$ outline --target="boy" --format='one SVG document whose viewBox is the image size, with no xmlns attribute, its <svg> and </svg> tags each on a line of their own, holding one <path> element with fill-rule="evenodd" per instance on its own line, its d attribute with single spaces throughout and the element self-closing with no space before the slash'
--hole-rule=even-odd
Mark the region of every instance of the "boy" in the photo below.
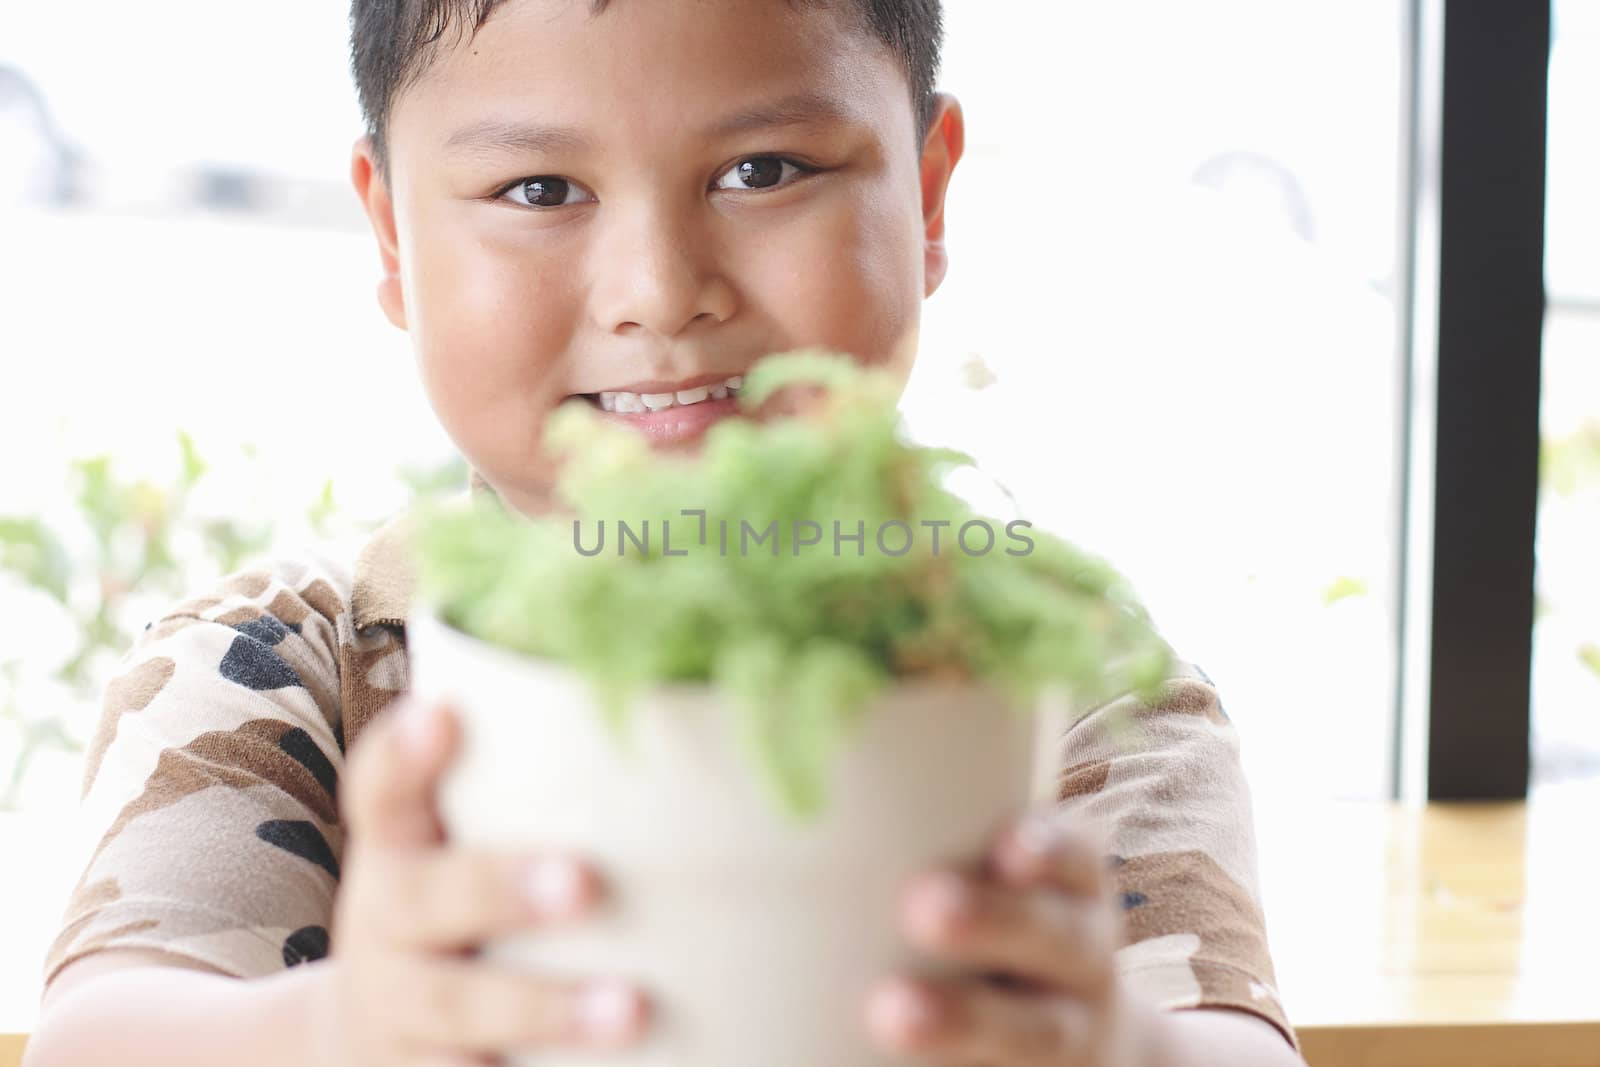
<svg viewBox="0 0 1600 1067">
<path fill-rule="evenodd" d="M 921 302 L 945 275 L 943 200 L 964 144 L 956 100 L 933 91 L 940 41 L 938 0 L 356 0 L 352 14 L 355 72 L 370 125 L 351 170 L 380 247 L 382 310 L 411 336 L 431 404 L 474 470 L 473 486 L 530 515 L 540 510 L 549 480 L 537 446 L 545 416 L 576 395 L 668 446 L 688 445 L 733 407 L 726 395 L 754 359 L 767 352 L 820 344 L 906 374 L 915 351 Z M 409 585 L 393 526 L 371 542 L 349 574 L 338 559 L 281 559 L 238 576 L 153 623 L 107 691 L 103 723 L 86 764 L 84 812 L 103 831 L 46 965 L 48 988 L 28 1064 L 477 1064 L 514 1051 L 582 1049 L 646 1036 L 653 995 L 602 975 L 553 979 L 500 971 L 473 957 L 473 945 L 522 926 L 575 921 L 603 895 L 603 875 L 571 856 L 479 854 L 443 841 L 432 793 L 458 739 L 450 712 L 408 701 L 403 633 Z M 897 923 L 916 947 L 962 964 L 966 977 L 940 981 L 888 975 L 861 1009 L 885 1053 L 954 1064 L 1123 1067 L 1299 1063 L 1276 993 L 1255 891 L 1250 812 L 1232 728 L 1205 676 L 1187 669 L 1142 716 L 1150 746 L 1129 756 L 1111 747 L 1094 712 L 1064 737 L 1060 806 L 973 846 L 972 863 L 931 872 L 909 884 Z"/>
</svg>

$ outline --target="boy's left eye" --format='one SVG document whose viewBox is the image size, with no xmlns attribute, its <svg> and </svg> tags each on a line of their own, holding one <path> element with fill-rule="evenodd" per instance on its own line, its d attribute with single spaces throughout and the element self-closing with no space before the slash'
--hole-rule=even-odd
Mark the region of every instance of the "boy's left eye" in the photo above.
<svg viewBox="0 0 1600 1067">
<path fill-rule="evenodd" d="M 806 167 L 791 160 L 778 157 L 752 157 L 739 162 L 718 178 L 716 189 L 751 190 L 775 188 L 793 181 L 794 177 L 814 172 L 815 168 Z"/>
</svg>

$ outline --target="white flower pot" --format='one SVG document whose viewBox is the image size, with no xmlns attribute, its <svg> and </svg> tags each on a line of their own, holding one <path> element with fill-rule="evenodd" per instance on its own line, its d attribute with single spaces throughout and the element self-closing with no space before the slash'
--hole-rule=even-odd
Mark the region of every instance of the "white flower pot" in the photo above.
<svg viewBox="0 0 1600 1067">
<path fill-rule="evenodd" d="M 545 974 L 626 977 L 648 991 L 657 1007 L 648 1041 L 618 1054 L 532 1055 L 518 1063 L 668 1067 L 889 1067 L 892 1059 L 873 1050 L 862 1019 L 866 992 L 877 979 L 901 967 L 935 974 L 940 969 L 907 948 L 896 929 L 896 904 L 907 876 L 932 864 L 972 857 L 995 829 L 1041 795 L 1050 777 L 1035 737 L 1052 728 L 1050 717 L 1021 713 L 985 689 L 923 682 L 897 685 L 867 712 L 858 735 L 837 762 L 824 813 L 812 822 L 794 823 L 759 786 L 756 768 L 738 743 L 725 699 L 706 686 L 662 687 L 641 698 L 632 710 L 628 752 L 615 745 L 583 679 L 563 667 L 498 649 L 453 630 L 425 609 L 416 613 L 407 633 L 414 694 L 424 699 L 449 698 L 464 717 L 464 746 L 441 788 L 441 814 L 451 840 L 467 844 L 573 850 L 597 865 L 611 892 L 596 917 L 562 929 L 541 930 L 486 946 L 486 957 Z"/>
</svg>

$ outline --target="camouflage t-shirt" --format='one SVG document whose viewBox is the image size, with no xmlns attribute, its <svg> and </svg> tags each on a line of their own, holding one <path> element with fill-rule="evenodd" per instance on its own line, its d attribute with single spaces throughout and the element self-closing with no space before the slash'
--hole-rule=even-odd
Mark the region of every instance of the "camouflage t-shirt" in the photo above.
<svg viewBox="0 0 1600 1067">
<path fill-rule="evenodd" d="M 349 554 L 320 549 L 266 562 L 223 580 L 213 592 L 181 602 L 147 627 L 104 692 L 101 722 L 86 756 L 79 820 L 85 866 L 44 965 L 46 984 L 71 960 L 112 947 L 158 949 L 240 977 L 264 975 L 326 956 L 345 840 L 336 797 L 346 752 L 369 722 L 409 685 L 404 629 L 412 582 L 402 515 Z M 1252 1013 L 1271 1022 L 1299 1048 L 1278 997 L 1258 892 L 1250 793 L 1239 762 L 1237 734 L 1205 673 L 1182 662 L 1157 703 L 1137 704 L 1131 696 L 1079 718 L 1060 738 L 1058 794 L 1062 805 L 1099 822 L 1114 854 L 1108 858 L 1127 919 L 1117 967 L 1131 987 L 1166 1008 L 1221 1007 Z M 1108 716 L 1131 711 L 1142 727 L 1136 747 L 1119 746 L 1107 727 Z"/>
</svg>

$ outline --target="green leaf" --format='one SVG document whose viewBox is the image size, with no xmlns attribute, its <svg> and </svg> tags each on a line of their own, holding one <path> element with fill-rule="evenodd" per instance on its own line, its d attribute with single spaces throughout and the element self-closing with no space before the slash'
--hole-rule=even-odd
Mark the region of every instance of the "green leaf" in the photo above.
<svg viewBox="0 0 1600 1067">
<path fill-rule="evenodd" d="M 181 452 L 181 461 L 180 484 L 185 489 L 192 488 L 207 471 L 207 465 L 200 456 L 192 438 L 188 432 L 180 429 L 177 434 Z"/>
<path fill-rule="evenodd" d="M 203 523 L 201 528 L 204 544 L 223 573 L 230 573 L 238 569 L 248 559 L 266 550 L 272 543 L 273 527 L 268 523 L 249 524 L 230 520 L 213 520 Z"/>
<path fill-rule="evenodd" d="M 333 480 L 330 478 L 325 481 L 318 499 L 307 508 L 306 514 L 309 524 L 321 535 L 325 534 L 329 523 L 337 510 L 333 487 Z"/>
<path fill-rule="evenodd" d="M 780 389 L 793 385 L 803 384 L 820 386 L 831 391 L 862 394 L 873 393 L 881 395 L 892 389 L 889 378 L 882 373 L 864 371 L 852 362 L 821 349 L 808 349 L 769 357 L 758 364 L 746 377 L 740 392 L 741 407 L 759 406 Z"/>
<path fill-rule="evenodd" d="M 75 461 L 70 465 L 77 482 L 76 498 L 79 510 L 94 533 L 103 552 L 110 553 L 113 532 L 126 516 L 125 493 L 113 479 L 110 456 L 101 455 Z"/>
<path fill-rule="evenodd" d="M 54 532 L 37 519 L 0 518 L 0 567 L 16 576 L 29 586 L 46 592 L 63 605 L 67 603 L 73 564 L 66 549 Z"/>
<path fill-rule="evenodd" d="M 1323 590 L 1321 598 L 1324 605 L 1329 606 L 1342 600 L 1366 595 L 1368 591 L 1368 585 L 1363 579 L 1347 576 L 1341 576 L 1336 578 Z"/>
<path fill-rule="evenodd" d="M 1578 659 L 1600 679 L 1600 644 L 1586 643 L 1578 649 Z"/>
<path fill-rule="evenodd" d="M 1541 486 L 1565 497 L 1600 484 L 1600 422 L 1590 422 L 1571 434 L 1558 438 L 1544 437 L 1540 441 L 1539 472 Z"/>
</svg>

